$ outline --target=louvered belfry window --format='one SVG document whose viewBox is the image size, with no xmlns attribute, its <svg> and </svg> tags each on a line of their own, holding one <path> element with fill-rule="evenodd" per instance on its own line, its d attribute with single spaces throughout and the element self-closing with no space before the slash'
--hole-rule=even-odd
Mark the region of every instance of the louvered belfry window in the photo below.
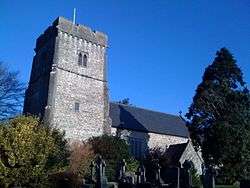
<svg viewBox="0 0 250 188">
<path fill-rule="evenodd" d="M 78 55 L 78 65 L 80 66 L 87 67 L 88 56 L 87 55 L 82 53 L 81 51 Z"/>
</svg>

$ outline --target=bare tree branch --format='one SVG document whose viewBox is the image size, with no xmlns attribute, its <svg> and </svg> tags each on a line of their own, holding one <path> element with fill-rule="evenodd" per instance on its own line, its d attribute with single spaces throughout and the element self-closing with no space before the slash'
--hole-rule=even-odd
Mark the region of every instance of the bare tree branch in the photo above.
<svg viewBox="0 0 250 188">
<path fill-rule="evenodd" d="M 18 80 L 18 72 L 12 72 L 7 69 L 3 64 L 4 63 L 0 62 L 0 119 L 4 119 L 15 115 L 19 112 L 20 112 L 23 101 L 25 88 L 23 84 Z"/>
</svg>

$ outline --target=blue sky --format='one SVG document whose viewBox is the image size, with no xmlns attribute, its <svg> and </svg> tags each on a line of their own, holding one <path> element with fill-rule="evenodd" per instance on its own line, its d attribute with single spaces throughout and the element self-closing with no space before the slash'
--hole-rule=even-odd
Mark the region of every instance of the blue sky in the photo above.
<svg viewBox="0 0 250 188">
<path fill-rule="evenodd" d="M 235 56 L 249 86 L 250 80 L 250 0 L 244 0 L 155 0 L 103 0 L 69 0 L 46 0 L 40 1 L 28 0 L 24 1 L 16 0 L 0 0 L 0 60 L 6 62 L 11 70 L 19 70 L 21 78 L 26 84 L 29 78 L 36 39 L 58 16 L 63 16 L 72 20 L 73 8 L 77 7 L 77 23 L 86 25 L 96 30 L 105 32 L 109 37 L 108 62 L 108 76 L 110 95 L 111 100 L 117 100 L 128 97 L 134 105 L 168 113 L 178 114 L 181 109 L 185 113 L 191 102 L 197 85 L 201 82 L 201 78 L 205 68 L 211 63 L 217 50 L 226 46 Z"/>
</svg>

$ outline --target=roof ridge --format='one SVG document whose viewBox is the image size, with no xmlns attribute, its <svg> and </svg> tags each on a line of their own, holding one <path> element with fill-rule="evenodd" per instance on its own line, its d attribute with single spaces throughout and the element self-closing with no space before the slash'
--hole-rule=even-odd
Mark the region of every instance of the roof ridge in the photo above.
<svg viewBox="0 0 250 188">
<path fill-rule="evenodd" d="M 176 115 L 163 112 L 158 111 L 156 110 L 148 109 L 141 107 L 136 106 L 127 104 L 123 104 L 118 102 L 113 101 L 115 102 L 110 101 L 112 102 L 108 102 L 111 103 L 119 105 L 128 107 L 133 108 L 137 108 L 142 110 L 149 111 L 162 114 L 172 116 L 177 117 L 181 120 L 183 120 L 179 117 L 181 116 Z"/>
<path fill-rule="evenodd" d="M 185 142 L 176 144 L 172 144 L 168 146 L 170 147 L 171 146 L 175 147 L 174 146 L 187 145 L 189 144 L 189 141 Z"/>
</svg>

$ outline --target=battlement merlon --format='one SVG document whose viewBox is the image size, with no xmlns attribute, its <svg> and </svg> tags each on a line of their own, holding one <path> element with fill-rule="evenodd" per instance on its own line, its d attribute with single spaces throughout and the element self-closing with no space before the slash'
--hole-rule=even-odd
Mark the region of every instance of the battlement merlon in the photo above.
<svg viewBox="0 0 250 188">
<path fill-rule="evenodd" d="M 107 47 L 108 38 L 107 35 L 99 31 L 92 30 L 92 29 L 83 25 L 77 24 L 73 24 L 73 22 L 63 17 L 59 17 L 53 22 L 52 26 L 48 27 L 45 31 L 37 40 L 35 51 L 37 52 L 42 45 L 48 40 L 46 39 L 50 39 L 52 35 L 56 36 L 58 33 L 58 31 L 64 32 L 75 37 L 80 38 L 89 42 L 105 47 Z"/>
</svg>

